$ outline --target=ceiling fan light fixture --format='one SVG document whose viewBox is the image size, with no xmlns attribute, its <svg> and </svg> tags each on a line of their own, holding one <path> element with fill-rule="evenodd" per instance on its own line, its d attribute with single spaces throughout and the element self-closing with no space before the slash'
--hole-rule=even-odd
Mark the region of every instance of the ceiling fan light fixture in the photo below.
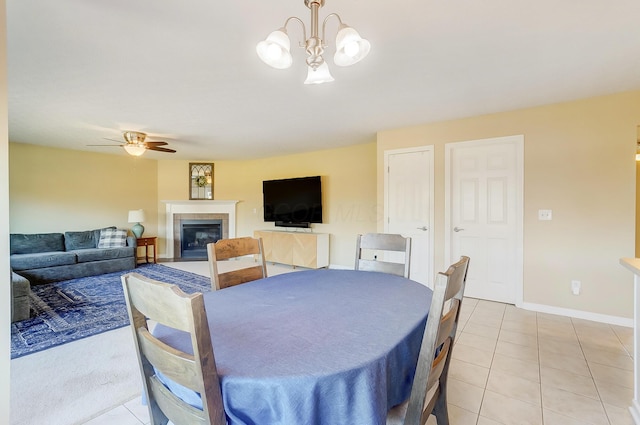
<svg viewBox="0 0 640 425">
<path fill-rule="evenodd" d="M 124 139 L 130 144 L 143 144 L 146 138 L 146 133 L 139 132 L 135 131 L 125 131 L 123 134 Z"/>
<path fill-rule="evenodd" d="M 126 144 L 128 145 L 124 145 L 124 148 L 127 153 L 133 156 L 139 156 L 143 155 L 146 150 L 146 149 L 143 145 L 133 144 Z"/>
</svg>

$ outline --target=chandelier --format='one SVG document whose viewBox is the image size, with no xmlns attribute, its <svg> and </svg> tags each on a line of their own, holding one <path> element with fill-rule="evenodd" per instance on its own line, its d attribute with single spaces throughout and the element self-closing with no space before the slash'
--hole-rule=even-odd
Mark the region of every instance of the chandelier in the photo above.
<svg viewBox="0 0 640 425">
<path fill-rule="evenodd" d="M 334 81 L 323 55 L 327 46 L 325 42 L 325 32 L 327 20 L 332 17 L 336 17 L 339 22 L 339 26 L 336 38 L 336 51 L 334 57 L 334 63 L 339 66 L 348 66 L 356 63 L 366 57 L 370 49 L 370 43 L 365 39 L 361 38 L 357 31 L 343 23 L 339 15 L 335 13 L 328 15 L 324 20 L 322 26 L 322 38 L 318 36 L 319 25 L 318 20 L 318 10 L 324 6 L 325 0 L 304 0 L 305 5 L 311 10 L 311 20 L 310 37 L 307 38 L 306 28 L 303 21 L 299 18 L 294 16 L 287 18 L 283 27 L 269 34 L 267 38 L 256 46 L 258 57 L 267 64 L 277 69 L 285 69 L 290 67 L 292 63 L 292 57 L 290 51 L 290 40 L 287 33 L 286 27 L 291 20 L 296 20 L 302 25 L 305 41 L 300 43 L 300 47 L 305 48 L 307 55 L 306 63 L 308 68 L 308 73 L 304 84 L 319 84 Z"/>
</svg>

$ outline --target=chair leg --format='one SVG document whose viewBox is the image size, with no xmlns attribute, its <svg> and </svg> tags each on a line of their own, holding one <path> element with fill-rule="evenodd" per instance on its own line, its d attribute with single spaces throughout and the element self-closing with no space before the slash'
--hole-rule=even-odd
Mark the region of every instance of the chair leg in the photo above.
<svg viewBox="0 0 640 425">
<path fill-rule="evenodd" d="M 440 392 L 434 406 L 433 412 L 432 413 L 436 418 L 437 425 L 449 425 L 448 409 L 447 404 L 447 387 L 446 374 L 447 370 L 446 369 L 440 379 Z"/>
</svg>

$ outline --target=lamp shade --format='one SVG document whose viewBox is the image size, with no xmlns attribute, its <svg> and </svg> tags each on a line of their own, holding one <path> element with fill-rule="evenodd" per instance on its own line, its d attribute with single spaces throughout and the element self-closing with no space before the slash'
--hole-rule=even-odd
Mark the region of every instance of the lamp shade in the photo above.
<svg viewBox="0 0 640 425">
<path fill-rule="evenodd" d="M 304 84 L 320 84 L 334 81 L 334 79 L 330 73 L 328 66 L 325 61 L 315 70 L 309 66 L 308 69 L 308 74 Z"/>
<path fill-rule="evenodd" d="M 133 156 L 140 156 L 144 153 L 146 149 L 144 146 L 140 145 L 131 144 L 127 144 L 123 146 L 126 152 Z"/>
<path fill-rule="evenodd" d="M 292 57 L 290 53 L 290 40 L 284 27 L 280 29 L 272 32 L 265 40 L 260 42 L 256 47 L 257 54 L 263 62 L 277 69 L 284 69 L 289 68 L 292 64 Z"/>
<path fill-rule="evenodd" d="M 141 209 L 137 209 L 139 210 L 130 210 L 128 213 L 128 222 L 131 223 L 135 223 L 144 222 L 145 220 L 145 215 L 143 210 Z"/>
<path fill-rule="evenodd" d="M 348 66 L 358 62 L 367 56 L 370 50 L 370 43 L 365 39 L 361 38 L 356 30 L 344 24 L 341 24 L 336 39 L 336 52 L 334 56 L 334 61 L 337 66 Z"/>
</svg>

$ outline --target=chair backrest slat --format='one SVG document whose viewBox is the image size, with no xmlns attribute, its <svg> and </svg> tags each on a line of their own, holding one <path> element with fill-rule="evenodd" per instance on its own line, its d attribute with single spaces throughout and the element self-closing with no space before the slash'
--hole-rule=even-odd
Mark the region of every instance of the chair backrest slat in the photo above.
<svg viewBox="0 0 640 425">
<path fill-rule="evenodd" d="M 168 419 L 176 425 L 200 424 L 217 425 L 225 425 L 226 421 L 219 382 L 204 303 L 203 295 L 199 293 L 188 295 L 181 291 L 177 286 L 150 279 L 136 273 L 130 273 L 122 276 L 122 283 L 134 340 L 152 425 L 166 424 Z M 191 335 L 191 352 L 186 352 L 170 346 L 158 339 L 149 332 L 148 321 L 153 321 L 163 325 L 187 332 Z M 200 394 L 203 406 L 202 410 L 194 408 L 171 393 L 157 378 L 158 371 L 170 379 Z"/>
<path fill-rule="evenodd" d="M 207 425 L 210 423 L 204 415 L 203 411 L 185 403 L 175 395 L 155 376 L 150 379 L 150 390 L 159 408 L 173 424 L 188 424 Z"/>
<path fill-rule="evenodd" d="M 243 238 L 222 239 L 207 245 L 208 260 L 209 264 L 212 283 L 212 289 L 217 290 L 259 279 L 266 278 L 267 274 L 262 238 L 241 237 Z M 226 272 L 219 272 L 219 262 L 248 255 L 253 255 L 255 260 L 258 261 L 258 265 L 238 269 Z"/>
<path fill-rule="evenodd" d="M 248 282 L 264 278 L 262 266 L 254 266 L 247 268 L 241 269 L 224 273 L 219 273 L 218 276 L 221 288 L 224 288 L 237 285 Z"/>
<path fill-rule="evenodd" d="M 405 264 L 387 262 L 379 260 L 371 260 L 361 259 L 359 262 L 358 270 L 365 271 L 373 271 L 397 275 L 404 276 L 405 270 Z"/>
<path fill-rule="evenodd" d="M 458 310 L 460 303 L 457 299 L 451 299 L 451 304 L 448 311 L 444 315 L 441 320 L 438 336 L 436 343 L 437 347 L 441 346 L 447 338 L 452 338 L 454 337 L 453 333 L 455 329 L 458 315 Z"/>
<path fill-rule="evenodd" d="M 449 354 L 451 347 L 451 338 L 447 337 L 439 352 L 433 362 L 432 367 L 426 387 L 429 389 L 439 380 L 446 364 L 446 359 Z"/>
<path fill-rule="evenodd" d="M 369 233 L 362 235 L 358 235 L 357 239 L 356 250 L 355 270 L 374 271 L 408 277 L 410 272 L 411 242 L 411 238 L 402 236 L 398 234 Z M 380 259 L 363 258 L 363 251 L 377 251 L 403 253 L 403 258 L 402 262 L 398 262 L 388 261 L 386 258 Z"/>
<path fill-rule="evenodd" d="M 406 248 L 406 238 L 398 234 L 370 233 L 362 235 L 360 242 L 360 247 L 363 249 L 381 250 L 390 251 L 397 251 L 404 252 Z"/>
<path fill-rule="evenodd" d="M 131 302 L 140 313 L 146 318 L 155 321 L 161 320 L 169 326 L 187 332 L 191 331 L 191 323 L 190 318 L 181 313 L 189 306 L 191 301 L 185 297 L 176 297 L 175 295 L 181 293 L 178 287 L 174 285 L 164 285 L 150 286 L 146 280 L 136 278 L 128 280 L 129 292 L 129 298 Z"/>
<path fill-rule="evenodd" d="M 138 328 L 138 337 L 141 351 L 149 362 L 158 370 L 162 371 L 166 377 L 186 387 L 200 392 L 202 388 L 202 377 L 198 370 L 199 366 L 195 362 L 194 356 L 183 352 L 165 344 L 157 339 L 146 328 Z"/>
</svg>

